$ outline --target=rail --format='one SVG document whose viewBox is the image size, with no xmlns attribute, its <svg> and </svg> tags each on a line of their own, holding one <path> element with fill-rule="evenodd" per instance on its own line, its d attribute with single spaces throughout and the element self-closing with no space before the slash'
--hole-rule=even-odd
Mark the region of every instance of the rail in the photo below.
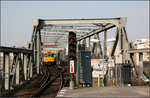
<svg viewBox="0 0 150 98">
<path fill-rule="evenodd" d="M 48 75 L 45 75 L 45 77 L 40 80 L 40 82 L 35 86 L 37 87 L 38 86 L 39 87 L 31 97 L 38 97 L 46 95 L 43 93 L 47 92 L 51 93 L 54 94 L 52 93 L 57 93 L 57 91 L 61 90 L 62 86 L 63 86 L 64 80 L 62 74 L 66 71 L 64 69 L 59 72 L 59 70 L 56 66 L 52 65 L 45 65 L 47 64 L 43 65 L 46 67 L 43 67 L 46 72 L 47 73 L 44 73 Z M 57 83 L 57 87 L 53 87 L 52 85 L 53 83 Z M 47 90 L 51 88 L 55 89 L 54 88 L 57 90 L 49 90 L 51 91 Z M 59 80 L 60 78 L 60 82 Z M 59 85 L 59 89 L 58 87 Z"/>
</svg>

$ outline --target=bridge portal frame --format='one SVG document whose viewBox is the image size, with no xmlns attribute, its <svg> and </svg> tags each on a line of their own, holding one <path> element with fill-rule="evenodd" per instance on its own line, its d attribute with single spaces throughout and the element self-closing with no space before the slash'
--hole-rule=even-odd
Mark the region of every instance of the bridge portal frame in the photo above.
<svg viewBox="0 0 150 98">
<path fill-rule="evenodd" d="M 32 36 L 32 41 L 31 41 L 33 45 L 32 50 L 33 48 L 34 54 L 34 61 L 37 66 L 37 73 L 39 73 L 39 71 L 40 63 L 37 62 L 41 61 L 41 57 L 39 57 L 40 53 L 41 53 L 40 51 L 42 43 L 41 44 L 40 32 L 41 28 L 46 25 L 61 24 L 91 24 L 102 25 L 102 28 L 100 28 L 82 36 L 77 39 L 78 42 L 81 42 L 83 39 L 84 41 L 85 42 L 86 38 L 89 38 L 89 42 L 90 42 L 91 38 L 90 37 L 94 35 L 97 36 L 98 36 L 98 34 L 104 31 L 105 34 L 104 39 L 104 44 L 105 50 L 104 48 L 104 53 L 106 56 L 107 36 L 107 30 L 111 29 L 112 28 L 117 27 L 116 34 L 115 36 L 116 40 L 113 44 L 113 49 L 112 47 L 111 55 L 109 56 L 113 57 L 114 55 L 115 50 L 118 42 L 119 42 L 119 45 L 120 53 L 118 53 L 122 55 L 122 63 L 130 62 L 130 57 L 128 53 L 128 51 L 130 47 L 128 40 L 126 31 L 125 27 L 126 27 L 127 18 L 126 17 L 122 17 L 120 18 L 109 18 L 91 19 L 32 19 L 32 23 L 34 27 L 33 33 Z M 98 54 L 101 58 L 102 56 L 101 52 L 100 52 L 96 51 L 99 53 L 92 53 L 94 54 Z M 102 51 L 99 45 L 98 45 L 99 43 L 98 42 L 96 46 L 99 48 L 100 51 Z M 97 49 L 95 48 L 97 47 L 93 47 L 93 50 Z M 91 47 L 91 44 L 89 43 L 89 47 Z M 87 43 L 83 43 L 85 44 Z"/>
</svg>

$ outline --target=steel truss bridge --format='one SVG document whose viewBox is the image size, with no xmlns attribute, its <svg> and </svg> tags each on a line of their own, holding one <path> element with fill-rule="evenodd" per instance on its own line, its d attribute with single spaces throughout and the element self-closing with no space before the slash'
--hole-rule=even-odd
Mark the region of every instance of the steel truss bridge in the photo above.
<svg viewBox="0 0 150 98">
<path fill-rule="evenodd" d="M 114 55 L 117 44 L 119 45 L 119 54 L 121 58 L 121 62 L 119 63 L 126 63 L 130 62 L 133 66 L 134 68 L 135 64 L 133 60 L 133 53 L 138 52 L 149 52 L 147 48 L 147 50 L 140 50 L 136 51 L 134 50 L 132 45 L 128 40 L 126 29 L 126 25 L 127 19 L 126 17 L 122 17 L 120 18 L 111 18 L 89 19 L 34 19 L 32 20 L 33 26 L 33 30 L 31 38 L 31 42 L 28 45 L 27 49 L 10 48 L 6 47 L 0 47 L 0 52 L 4 53 L 3 54 L 3 67 L 1 67 L 1 77 L 3 77 L 2 81 L 2 85 L 5 90 L 10 90 L 14 84 L 19 84 L 24 80 L 29 80 L 35 73 L 37 74 L 41 73 L 42 54 L 41 50 L 42 51 L 41 47 L 50 43 L 60 44 L 66 44 L 68 40 L 68 31 L 72 31 L 76 32 L 77 36 L 77 40 L 78 44 L 85 44 L 85 46 L 89 45 L 89 47 L 85 49 L 91 51 L 92 58 L 115 58 Z M 107 37 L 108 33 L 106 32 L 111 29 L 116 27 L 115 39 L 116 39 L 113 43 L 111 53 L 110 55 L 107 55 Z M 102 49 L 99 35 L 100 33 L 104 33 L 104 49 Z M 10 60 L 9 53 L 13 53 L 14 57 L 12 58 L 13 62 L 11 65 L 9 62 Z M 91 38 L 93 38 L 100 41 L 92 43 L 91 42 Z"/>
</svg>

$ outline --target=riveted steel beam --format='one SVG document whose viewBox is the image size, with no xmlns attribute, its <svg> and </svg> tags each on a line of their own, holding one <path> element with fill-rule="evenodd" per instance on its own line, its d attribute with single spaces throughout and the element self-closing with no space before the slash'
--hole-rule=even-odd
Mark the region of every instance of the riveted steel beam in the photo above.
<svg viewBox="0 0 150 98">
<path fill-rule="evenodd" d="M 89 32 L 89 33 L 82 36 L 78 38 L 77 37 L 77 41 L 79 41 L 88 37 L 93 36 L 93 35 L 104 31 L 112 28 L 116 26 L 112 24 L 107 24 L 109 25 L 103 26 L 106 28 L 100 28 L 91 32 Z"/>
<path fill-rule="evenodd" d="M 18 53 L 32 53 L 32 51 L 28 49 L 22 49 L 18 48 L 6 47 L 0 46 L 0 52 L 11 53 L 9 52 Z"/>
<path fill-rule="evenodd" d="M 125 23 L 122 23 L 122 25 L 126 24 L 125 21 L 126 23 L 126 18 L 124 17 L 120 18 L 107 18 L 93 19 L 51 19 L 53 20 L 48 19 L 44 20 L 45 19 L 40 19 L 35 22 L 39 23 L 38 22 L 42 24 L 42 25 L 55 24 L 87 24 L 100 23 L 104 23 L 102 24 L 108 23 L 115 24 L 118 28 L 121 22 L 123 22 Z"/>
<path fill-rule="evenodd" d="M 129 48 L 128 53 L 150 53 L 150 48 L 147 48 L 143 49 L 130 49 Z"/>
</svg>

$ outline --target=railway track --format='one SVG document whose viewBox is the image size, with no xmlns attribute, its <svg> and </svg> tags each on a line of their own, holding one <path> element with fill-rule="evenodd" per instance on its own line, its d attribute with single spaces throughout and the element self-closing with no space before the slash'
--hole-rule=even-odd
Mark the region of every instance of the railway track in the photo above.
<svg viewBox="0 0 150 98">
<path fill-rule="evenodd" d="M 64 71 L 60 70 L 58 70 L 58 68 L 54 65 L 48 66 L 50 65 L 43 65 L 45 66 L 44 68 L 46 71 L 46 76 L 45 74 L 44 78 L 41 79 L 40 83 L 38 83 L 38 87 L 39 87 L 37 90 L 31 97 L 40 97 L 44 96 L 45 98 L 46 96 L 55 97 L 51 95 L 53 95 L 53 93 L 57 93 L 58 91 L 59 90 L 60 90 L 62 82 L 63 84 L 62 74 L 65 70 Z M 42 85 L 39 85 L 40 84 Z"/>
<path fill-rule="evenodd" d="M 42 76 L 35 78 L 35 80 L 33 81 L 31 81 L 31 83 L 27 85 L 23 88 L 12 95 L 10 96 L 6 96 L 9 97 L 19 97 L 23 98 L 40 97 L 54 97 L 56 96 L 58 91 L 61 90 L 62 87 L 66 85 L 69 78 L 69 76 L 66 71 L 66 67 L 64 65 L 61 69 L 59 68 L 55 65 L 51 65 L 43 64 L 42 70 L 43 74 Z"/>
<path fill-rule="evenodd" d="M 58 91 L 61 90 L 62 86 L 63 87 L 67 80 L 64 78 L 63 74 L 65 73 L 66 69 L 64 68 L 60 69 L 56 66 L 55 65 L 47 66 L 49 65 L 45 65 L 44 64 L 47 75 L 44 77 L 47 79 L 43 79 L 40 81 L 44 80 L 42 84 L 40 86 L 38 90 L 37 88 L 37 91 L 30 97 L 55 97 Z"/>
</svg>

